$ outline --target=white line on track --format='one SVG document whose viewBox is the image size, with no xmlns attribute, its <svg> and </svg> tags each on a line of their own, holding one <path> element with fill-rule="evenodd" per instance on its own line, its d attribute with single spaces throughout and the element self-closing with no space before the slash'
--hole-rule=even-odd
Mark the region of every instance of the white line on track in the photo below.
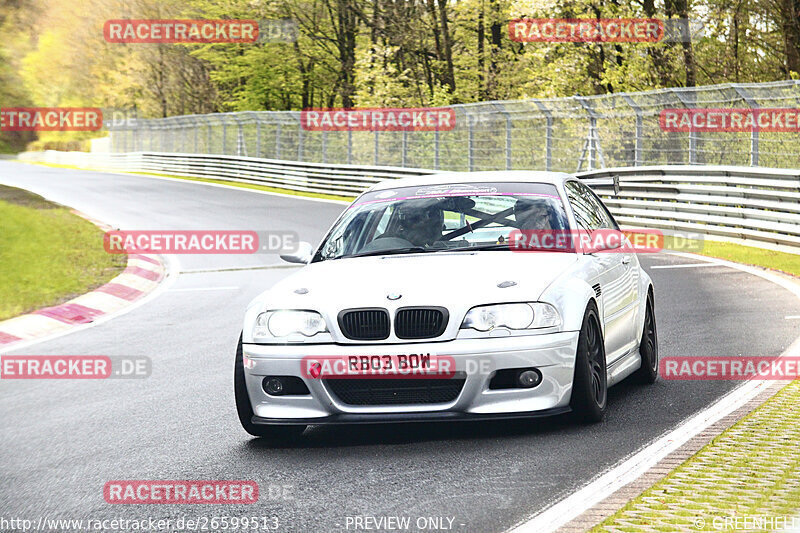
<svg viewBox="0 0 800 533">
<path fill-rule="evenodd" d="M 734 389 L 711 405 L 683 422 L 675 429 L 663 435 L 654 442 L 635 452 L 610 469 L 599 475 L 582 488 L 511 529 L 511 533 L 539 533 L 555 531 L 626 485 L 634 481 L 669 454 L 719 420 L 738 409 L 772 384 L 769 380 L 748 381 Z M 718 259 L 702 257 L 684 253 L 670 253 L 674 255 L 732 268 L 757 276 L 777 284 L 791 292 L 800 299 L 800 285 L 785 278 L 761 269 Z M 780 357 L 800 357 L 800 337 L 792 344 Z"/>
<path fill-rule="evenodd" d="M 168 293 L 169 292 L 178 292 L 201 291 L 205 291 L 228 290 L 237 290 L 240 288 L 237 286 L 224 286 L 222 287 L 203 287 L 187 288 L 183 288 L 169 289 Z"/>
<path fill-rule="evenodd" d="M 785 319 L 788 320 L 796 320 L 800 319 L 800 315 L 788 315 L 790 316 L 785 316 Z"/>
<path fill-rule="evenodd" d="M 726 266 L 726 265 L 703 263 L 692 263 L 690 264 L 684 264 L 662 265 L 657 265 L 648 267 L 651 269 L 667 269 L 686 268 L 713 267 Z"/>
</svg>

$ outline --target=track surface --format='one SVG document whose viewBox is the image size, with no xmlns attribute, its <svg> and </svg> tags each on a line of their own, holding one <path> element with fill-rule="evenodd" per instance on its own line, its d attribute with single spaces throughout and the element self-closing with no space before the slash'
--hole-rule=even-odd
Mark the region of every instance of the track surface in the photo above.
<svg viewBox="0 0 800 533">
<path fill-rule="evenodd" d="M 419 517 L 451 517 L 453 531 L 501 531 L 563 497 L 734 387 L 730 382 L 662 381 L 648 388 L 624 383 L 611 389 L 607 422 L 589 427 L 574 426 L 559 418 L 540 421 L 311 428 L 296 447 L 271 448 L 249 438 L 238 425 L 232 395 L 233 355 L 245 306 L 251 298 L 293 269 L 252 269 L 229 271 L 224 268 L 280 264 L 276 256 L 179 256 L 181 274 L 169 290 L 150 302 L 114 320 L 11 354 L 148 355 L 153 361 L 153 374 L 145 380 L 75 381 L 0 381 L 0 511 L 5 518 L 189 518 L 220 516 L 278 516 L 281 531 L 343 531 L 352 516 L 407 516 L 413 530 Z M 0 162 L 0 183 L 26 188 L 124 229 L 236 229 L 297 231 L 302 239 L 317 242 L 343 206 L 166 180 Z M 660 254 L 640 257 L 655 283 L 661 355 L 778 355 L 797 337 L 797 323 L 783 317 L 800 314 L 797 298 L 766 280 L 725 267 L 654 269 L 649 267 L 694 261 Z M 123 479 L 254 479 L 262 489 L 259 503 L 247 506 L 108 505 L 101 494 L 106 481 Z M 270 486 L 288 486 L 289 497 L 270 494 Z"/>
</svg>

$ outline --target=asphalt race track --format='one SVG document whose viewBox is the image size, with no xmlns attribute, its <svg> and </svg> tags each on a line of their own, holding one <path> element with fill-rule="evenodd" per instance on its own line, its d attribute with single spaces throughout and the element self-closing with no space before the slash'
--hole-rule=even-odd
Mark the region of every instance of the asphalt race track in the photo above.
<svg viewBox="0 0 800 533">
<path fill-rule="evenodd" d="M 418 517 L 451 517 L 453 531 L 502 531 L 570 493 L 734 387 L 733 381 L 661 381 L 650 387 L 622 384 L 611 389 L 607 421 L 595 426 L 576 426 L 562 419 L 468 423 L 309 428 L 299 445 L 274 449 L 250 438 L 239 426 L 233 401 L 232 380 L 234 353 L 245 306 L 257 293 L 293 271 L 293 267 L 257 268 L 282 264 L 277 256 L 257 254 L 177 256 L 181 273 L 175 283 L 153 300 L 113 320 L 10 354 L 77 355 L 138 355 L 152 358 L 153 374 L 144 380 L 17 380 L 0 382 L 0 506 L 5 517 L 82 519 L 276 516 L 281 531 L 353 530 L 352 516 L 410 516 L 413 530 Z M 304 240 L 318 242 L 343 205 L 153 178 L 44 167 L 1 161 L 0 183 L 25 188 L 123 229 L 204 229 L 293 230 Z M 698 262 L 664 254 L 639 257 L 654 279 L 661 356 L 778 355 L 797 337 L 797 322 L 783 317 L 800 314 L 800 302 L 790 292 L 761 278 L 725 266 L 651 269 L 655 266 Z M 175 480 L 255 480 L 262 495 L 254 505 L 110 505 L 103 500 L 103 485 L 110 480 Z"/>
</svg>

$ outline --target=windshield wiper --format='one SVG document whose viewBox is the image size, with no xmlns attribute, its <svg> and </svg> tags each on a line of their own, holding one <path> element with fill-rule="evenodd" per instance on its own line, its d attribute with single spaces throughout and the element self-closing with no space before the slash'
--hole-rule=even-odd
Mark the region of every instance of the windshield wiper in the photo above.
<svg viewBox="0 0 800 533">
<path fill-rule="evenodd" d="M 338 257 L 337 259 L 345 258 L 362 257 L 381 255 L 393 255 L 409 253 L 423 253 L 431 251 L 436 251 L 420 247 L 407 247 L 405 248 L 400 248 L 377 251 L 372 251 L 355 254 L 345 255 Z"/>
<path fill-rule="evenodd" d="M 512 248 L 509 243 L 493 243 L 495 244 L 490 244 L 470 246 L 453 248 L 448 249 L 447 251 L 462 251 L 497 250 L 505 250 L 510 251 Z"/>
</svg>

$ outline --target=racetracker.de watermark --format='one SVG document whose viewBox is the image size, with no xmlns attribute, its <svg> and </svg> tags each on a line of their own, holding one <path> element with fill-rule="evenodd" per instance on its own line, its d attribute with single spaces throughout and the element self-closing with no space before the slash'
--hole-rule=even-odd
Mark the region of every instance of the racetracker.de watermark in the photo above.
<svg viewBox="0 0 800 533">
<path fill-rule="evenodd" d="M 100 108 L 88 107 L 9 107 L 0 109 L 0 131 L 99 131 L 103 126 L 103 113 Z"/>
<path fill-rule="evenodd" d="M 706 357 L 674 356 L 661 358 L 659 362 L 659 375 L 666 380 L 792 380 L 800 378 L 800 357 Z"/>
<path fill-rule="evenodd" d="M 521 42 L 540 42 L 557 43 L 576 42 L 643 43 L 666 42 L 687 42 L 703 34 L 703 24 L 685 19 L 624 18 L 522 18 L 509 21 L 508 32 L 510 40 Z"/>
<path fill-rule="evenodd" d="M 150 377 L 152 370 L 151 358 L 144 356 L 68 355 L 5 355 L 0 357 L 0 379 L 140 379 Z"/>
<path fill-rule="evenodd" d="M 301 126 L 303 130 L 312 131 L 449 131 L 454 129 L 456 124 L 456 115 L 454 109 L 447 107 L 433 108 L 319 108 L 305 109 L 301 111 Z"/>
<path fill-rule="evenodd" d="M 796 133 L 800 132 L 800 108 L 732 108 L 728 109 L 712 108 L 700 108 L 682 109 L 663 109 L 659 116 L 659 123 L 661 130 L 669 132 L 750 132 L 754 131 L 767 132 L 789 132 Z"/>
<path fill-rule="evenodd" d="M 297 232 L 234 230 L 152 230 L 131 231 L 113 230 L 105 233 L 103 239 L 103 245 L 106 252 L 112 254 L 138 253 L 171 254 L 245 254 L 268 253 L 292 253 L 297 251 L 299 243 Z"/>
<path fill-rule="evenodd" d="M 264 20 L 258 21 L 246 19 L 114 19 L 105 22 L 103 30 L 104 39 L 110 43 L 150 44 L 235 43 L 278 42 L 292 42 L 297 40 L 298 28 L 296 21 L 290 19 Z"/>
<path fill-rule="evenodd" d="M 255 481 L 234 480 L 119 480 L 106 482 L 103 491 L 105 501 L 110 504 L 249 504 L 256 503 L 259 498 L 259 487 Z"/>
<path fill-rule="evenodd" d="M 616 230 L 612 229 L 582 230 L 515 230 L 509 232 L 508 243 L 511 250 L 517 252 L 562 252 L 603 253 L 657 253 L 666 249 L 696 252 L 703 249 L 703 237 L 699 234 L 681 234 L 673 233 L 665 235 L 661 230 L 647 229 Z"/>
</svg>

